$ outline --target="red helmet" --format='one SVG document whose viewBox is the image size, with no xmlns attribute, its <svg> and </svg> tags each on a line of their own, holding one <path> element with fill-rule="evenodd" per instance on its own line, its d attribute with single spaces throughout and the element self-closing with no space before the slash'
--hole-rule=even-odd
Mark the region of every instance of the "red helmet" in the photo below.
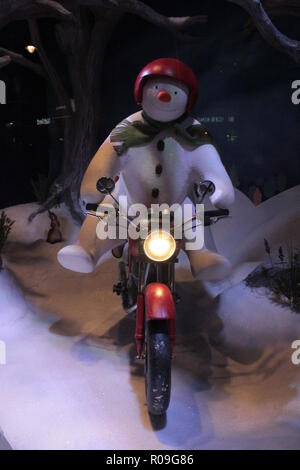
<svg viewBox="0 0 300 470">
<path fill-rule="evenodd" d="M 136 103 L 141 103 L 142 99 L 142 92 L 145 81 L 149 78 L 154 76 L 167 77 L 171 77 L 185 84 L 189 89 L 189 95 L 186 110 L 190 111 L 196 100 L 198 92 L 198 83 L 195 75 L 191 68 L 179 60 L 172 58 L 161 58 L 148 63 L 140 72 L 137 77 L 134 88 L 134 95 Z"/>
</svg>

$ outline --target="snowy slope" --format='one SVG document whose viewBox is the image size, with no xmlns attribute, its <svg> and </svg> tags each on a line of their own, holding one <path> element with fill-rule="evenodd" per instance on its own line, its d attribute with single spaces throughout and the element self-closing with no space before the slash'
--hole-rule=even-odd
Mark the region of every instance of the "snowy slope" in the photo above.
<svg viewBox="0 0 300 470">
<path fill-rule="evenodd" d="M 7 345 L 7 366 L 1 366 L 0 413 L 1 426 L 10 445 L 17 449 L 115 449 L 150 448 L 154 449 L 183 448 L 296 448 L 299 444 L 299 371 L 290 361 L 293 319 L 290 314 L 277 307 L 269 311 L 264 320 L 265 304 L 255 301 L 256 315 L 253 322 L 252 309 L 240 311 L 241 303 L 249 302 L 250 291 L 239 292 L 240 303 L 232 302 L 228 293 L 223 294 L 221 302 L 217 302 L 206 295 L 200 285 L 190 282 L 180 283 L 180 293 L 188 302 L 178 307 L 178 334 L 173 374 L 173 394 L 166 425 L 161 427 L 150 421 L 145 406 L 143 368 L 134 358 L 133 334 L 134 326 L 132 320 L 124 317 L 118 302 L 110 292 L 110 283 L 115 273 L 114 262 L 108 261 L 105 266 L 105 274 L 88 275 L 86 280 L 65 275 L 51 260 L 39 267 L 32 277 L 27 276 L 24 268 L 19 270 L 18 281 L 26 293 L 23 303 L 16 293 L 10 274 L 2 272 L 0 276 L 1 291 L 5 290 L 10 309 L 1 309 L 0 335 Z M 230 336 L 236 333 L 243 338 L 244 346 L 242 352 Z M 229 352 L 225 355 L 218 331 L 225 335 L 225 346 Z M 44 255 L 46 251 L 33 249 L 33 259 Z M 280 342 L 276 343 L 276 335 L 286 321 L 287 326 L 281 332 Z M 259 334 L 259 342 L 255 343 L 255 332 Z M 218 343 L 213 347 L 207 337 Z M 276 319 L 275 324 L 271 321 L 271 315 Z"/>
<path fill-rule="evenodd" d="M 300 426 L 300 367 L 291 363 L 291 342 L 300 338 L 300 316 L 271 303 L 261 290 L 253 292 L 240 283 L 228 288 L 219 296 L 212 298 L 201 284 L 192 280 L 183 254 L 177 272 L 178 288 L 183 300 L 178 306 L 177 321 L 177 337 L 173 374 L 173 395 L 166 423 L 151 422 L 145 406 L 143 366 L 134 359 L 134 322 L 122 312 L 119 298 L 112 294 L 111 287 L 117 276 L 117 263 L 108 256 L 94 273 L 86 275 L 65 270 L 56 262 L 56 254 L 63 244 L 49 245 L 43 241 L 49 220 L 42 216 L 34 227 L 22 224 L 32 210 L 32 204 L 8 209 L 9 216 L 17 219 L 5 256 L 6 269 L 0 272 L 0 340 L 5 341 L 7 350 L 7 365 L 0 365 L 0 448 L 9 445 L 16 449 L 150 449 L 274 448 L 293 449 L 300 447 Z M 263 259 L 264 254 L 260 247 L 260 237 L 269 234 L 271 243 L 283 243 L 290 234 L 285 216 L 279 218 L 270 201 L 263 209 L 255 208 L 240 194 L 236 208 L 236 217 L 213 228 L 216 245 L 220 248 L 222 240 L 228 240 L 228 255 L 233 260 L 241 239 L 237 237 L 229 246 L 230 237 L 238 230 L 237 218 L 248 212 L 255 218 L 246 217 L 248 228 L 241 236 L 249 249 L 236 264 L 237 269 L 250 260 Z M 284 215 L 300 192 L 294 187 L 278 203 Z M 76 232 L 65 209 L 61 209 L 67 238 L 74 239 Z M 297 223 L 298 208 L 295 201 L 288 220 Z M 279 237 L 275 229 L 275 220 L 279 221 Z M 258 238 L 255 243 L 254 228 Z"/>
<path fill-rule="evenodd" d="M 29 244 L 41 239 L 46 241 L 48 231 L 50 228 L 50 220 L 47 211 L 35 217 L 30 223 L 28 219 L 30 215 L 36 211 L 40 206 L 36 203 L 29 203 L 16 206 L 12 206 L 4 210 L 10 218 L 15 221 L 10 234 L 9 239 L 11 241 L 21 242 L 25 244 Z M 63 203 L 61 206 L 53 209 L 52 210 L 59 218 L 64 239 L 71 242 L 76 238 L 80 228 L 72 222 L 68 210 Z"/>
<path fill-rule="evenodd" d="M 234 265 L 247 261 L 254 261 L 263 259 L 267 256 L 264 251 L 264 237 L 268 240 L 272 248 L 276 251 L 280 245 L 284 246 L 289 241 L 294 242 L 295 246 L 300 245 L 300 237 L 299 233 L 300 225 L 300 185 L 299 185 L 277 195 L 255 207 L 251 201 L 242 193 L 236 189 L 236 201 L 230 210 L 232 218 L 221 222 L 212 227 L 212 232 L 217 249 L 223 254 L 229 258 Z"/>
</svg>

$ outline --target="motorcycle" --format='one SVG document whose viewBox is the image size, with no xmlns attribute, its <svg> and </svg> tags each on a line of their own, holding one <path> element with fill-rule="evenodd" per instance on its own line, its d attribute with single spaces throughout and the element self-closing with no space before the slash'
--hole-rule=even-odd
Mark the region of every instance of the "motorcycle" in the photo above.
<svg viewBox="0 0 300 470">
<path fill-rule="evenodd" d="M 171 389 L 171 367 L 175 338 L 176 303 L 181 300 L 176 292 L 175 277 L 175 265 L 178 261 L 178 254 L 182 247 L 182 240 L 174 239 L 174 225 L 171 224 L 169 233 L 162 229 L 162 218 L 161 214 L 158 222 L 159 228 L 153 231 L 149 227 L 145 237 L 136 239 L 128 238 L 127 250 L 122 245 L 113 251 L 114 256 L 121 259 L 119 263 L 119 282 L 113 286 L 113 291 L 122 298 L 123 309 L 128 313 L 136 312 L 135 338 L 137 351 L 137 359 L 144 359 L 146 399 L 149 413 L 153 415 L 164 415 L 170 403 Z M 119 210 L 119 204 L 112 193 L 115 187 L 115 181 L 111 178 L 102 177 L 97 183 L 97 188 L 100 193 L 111 196 L 116 205 L 117 212 Z M 225 209 L 219 209 L 204 212 L 204 226 L 210 225 L 225 217 L 229 217 L 229 211 Z M 212 182 L 206 181 L 194 188 L 201 204 L 206 195 L 214 193 L 214 186 Z M 100 218 L 97 204 L 86 204 L 86 214 Z M 149 221 L 152 215 L 150 208 L 148 213 Z M 134 220 L 127 216 L 128 224 Z M 196 215 L 189 222 L 196 222 Z"/>
</svg>

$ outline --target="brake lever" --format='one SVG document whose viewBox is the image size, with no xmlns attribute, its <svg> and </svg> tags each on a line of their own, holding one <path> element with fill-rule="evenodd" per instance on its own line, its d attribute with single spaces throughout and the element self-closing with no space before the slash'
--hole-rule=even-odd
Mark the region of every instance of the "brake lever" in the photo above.
<svg viewBox="0 0 300 470">
<path fill-rule="evenodd" d="M 222 219 L 226 219 L 231 218 L 233 217 L 229 215 L 224 215 L 220 216 L 214 217 L 209 218 L 209 223 L 206 225 L 211 225 L 215 224 Z"/>
</svg>

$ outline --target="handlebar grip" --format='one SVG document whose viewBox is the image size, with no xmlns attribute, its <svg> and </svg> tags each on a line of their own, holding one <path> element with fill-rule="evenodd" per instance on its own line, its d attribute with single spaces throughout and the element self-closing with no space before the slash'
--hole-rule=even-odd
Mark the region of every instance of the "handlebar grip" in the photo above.
<svg viewBox="0 0 300 470">
<path fill-rule="evenodd" d="M 216 209 L 218 210 L 205 211 L 204 216 L 210 218 L 224 216 L 228 216 L 229 214 L 229 210 L 227 209 Z"/>
</svg>

